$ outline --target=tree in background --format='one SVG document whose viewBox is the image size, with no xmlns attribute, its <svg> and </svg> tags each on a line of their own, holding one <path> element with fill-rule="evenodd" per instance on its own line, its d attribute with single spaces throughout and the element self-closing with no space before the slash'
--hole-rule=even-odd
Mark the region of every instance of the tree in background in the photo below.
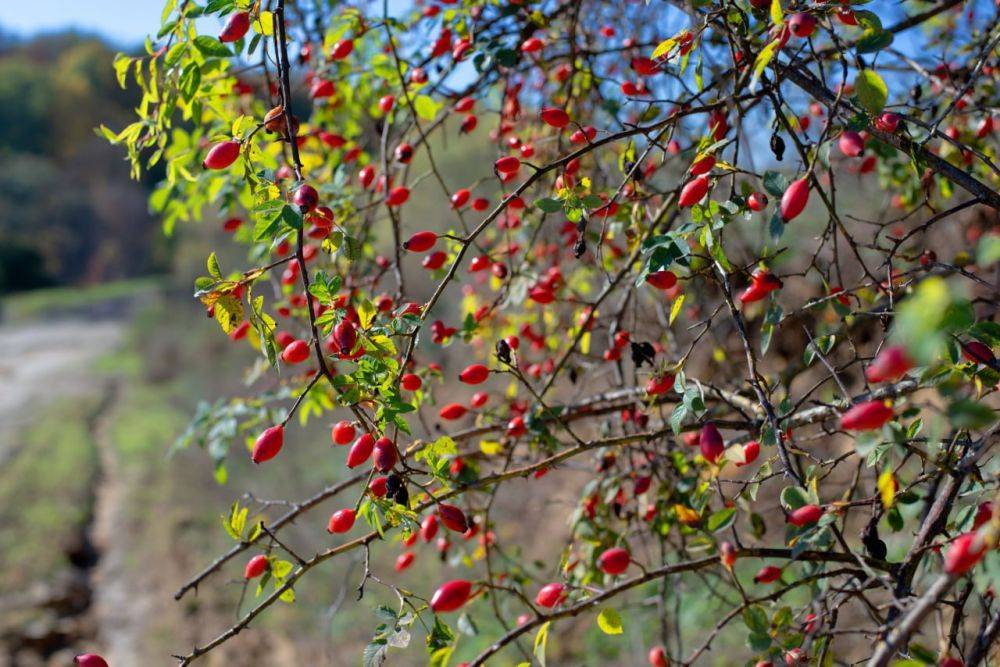
<svg viewBox="0 0 1000 667">
<path fill-rule="evenodd" d="M 147 202 L 148 188 L 126 181 L 127 169 L 117 152 L 92 131 L 99 122 L 125 121 L 139 98 L 136 90 L 122 91 L 107 63 L 114 53 L 98 39 L 61 33 L 22 42 L 8 38 L 0 55 L 0 292 L 9 292 L 56 284 L 78 284 L 127 277 L 162 269 L 166 256 L 162 237 L 151 223 Z"/>
<path fill-rule="evenodd" d="M 247 261 L 225 269 L 213 252 L 195 293 L 226 334 L 258 351 L 256 397 L 222 401 L 198 414 L 186 439 L 206 446 L 222 479 L 230 445 L 244 443 L 263 481 L 300 442 L 294 418 L 331 423 L 330 466 L 351 472 L 272 519 L 267 501 L 235 504 L 225 523 L 236 544 L 178 591 L 180 599 L 237 559 L 257 598 L 232 626 L 178 657 L 189 665 L 234 637 L 278 602 L 310 594 L 309 573 L 350 552 L 364 553 L 358 596 L 373 586 L 391 591 L 397 604 L 378 608 L 364 664 L 378 664 L 423 632 L 430 665 L 468 655 L 473 666 L 494 658 L 544 664 L 549 636 L 570 618 L 589 617 L 607 635 L 622 633 L 622 604 L 657 628 L 645 648 L 651 665 L 709 663 L 716 638 L 742 623 L 747 664 L 983 664 L 1000 631 L 993 587 L 1000 576 L 996 397 L 998 273 L 996 133 L 998 16 L 993 2 L 818 3 L 732 0 L 650 3 L 579 1 L 418 2 L 401 11 L 394 2 L 169 1 L 145 55 L 115 59 L 119 83 L 142 88 L 137 120 L 106 137 L 127 149 L 136 176 L 144 165 L 165 170 L 150 200 L 169 228 L 219 209 Z M 574 508 L 551 503 L 546 510 L 573 528 L 558 560 L 526 562 L 490 513 L 497 494 L 555 488 L 544 481 L 583 468 L 591 471 Z M 414 581 L 372 566 L 372 552 L 398 551 L 395 571 L 404 572 L 434 538 L 443 557 L 436 581 Z M 281 531 L 312 511 L 330 511 L 328 548 L 301 554 Z M 488 149 L 457 181 L 439 169 L 442 154 Z M 715 627 L 685 625 L 689 603 L 718 605 Z M 474 619 L 494 618 L 497 636 L 476 635 Z M 221 33 L 203 34 L 205 16 L 220 19 Z"/>
</svg>

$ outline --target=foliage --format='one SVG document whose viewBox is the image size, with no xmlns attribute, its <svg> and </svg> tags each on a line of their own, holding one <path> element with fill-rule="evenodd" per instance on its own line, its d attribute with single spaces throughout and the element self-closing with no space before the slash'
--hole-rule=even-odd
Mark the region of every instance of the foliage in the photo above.
<svg viewBox="0 0 1000 667">
<path fill-rule="evenodd" d="M 474 665 L 515 644 L 544 665 L 550 635 L 564 620 L 590 611 L 612 642 L 640 611 L 621 616 L 617 597 L 659 581 L 660 613 L 683 595 L 666 584 L 690 573 L 698 593 L 728 607 L 715 632 L 686 626 L 676 634 L 703 636 L 690 656 L 664 631 L 665 654 L 688 665 L 710 649 L 714 633 L 740 618 L 749 659 L 826 664 L 859 652 L 836 626 L 849 617 L 881 639 L 868 664 L 924 655 L 909 638 L 934 609 L 956 611 L 951 633 L 938 643 L 976 657 L 975 634 L 999 612 L 987 595 L 1000 517 L 987 503 L 997 495 L 995 388 L 998 380 L 994 247 L 969 248 L 967 239 L 992 236 L 997 216 L 995 37 L 951 4 L 902 6 L 914 19 L 856 7 L 732 1 L 621 7 L 599 2 L 475 2 L 416 5 L 392 15 L 376 4 L 168 0 L 160 29 L 141 55 L 115 58 L 117 81 L 143 92 L 134 121 L 100 133 L 125 149 L 136 177 L 151 167 L 164 170 L 150 201 L 169 233 L 218 209 L 247 259 L 236 267 L 212 253 L 194 293 L 225 334 L 260 353 L 247 379 L 269 381 L 258 395 L 206 402 L 179 443 L 206 447 L 223 482 L 226 459 L 250 448 L 261 479 L 288 460 L 281 447 L 298 447 L 296 421 L 343 420 L 356 431 L 346 461 L 360 471 L 298 505 L 272 527 L 261 526 L 250 507 L 235 504 L 222 521 L 238 547 L 185 585 L 182 596 L 240 552 L 284 551 L 256 588 L 256 604 L 227 631 L 181 658 L 186 665 L 225 643 L 275 602 L 302 596 L 310 571 L 347 552 L 364 550 L 360 592 L 375 584 L 396 594 L 398 608 L 379 608 L 364 663 L 378 666 L 422 628 L 430 664 L 445 664 L 486 614 L 509 630 L 482 649 Z M 565 515 L 571 532 L 560 563 L 520 563 L 489 512 L 498 494 L 551 474 L 580 497 Z M 370 552 L 435 539 L 443 555 L 453 554 L 437 582 L 410 589 L 371 567 Z M 330 523 L 333 544 L 313 554 L 297 554 L 276 532 L 295 517 L 352 488 L 354 497 Z M 441 172 L 438 158 L 454 146 L 487 146 L 494 156 L 458 175 Z M 892 195 L 875 206 L 843 195 L 862 177 Z M 953 599 L 953 586 L 968 575 L 980 600 Z M 917 60 L 889 48 L 904 37 L 921 46 Z M 589 459 L 593 471 L 576 487 L 568 474 Z M 802 587 L 817 601 L 809 608 L 791 602 Z M 207 19 L 226 22 L 218 38 L 203 31 Z M 557 600 L 543 597 L 545 582 L 562 584 Z M 951 64 L 937 68 L 919 61 L 945 54 Z M 342 537 L 359 518 L 367 532 Z M 766 559 L 756 576 L 741 565 Z M 685 620 L 669 611 L 664 629 Z"/>
</svg>

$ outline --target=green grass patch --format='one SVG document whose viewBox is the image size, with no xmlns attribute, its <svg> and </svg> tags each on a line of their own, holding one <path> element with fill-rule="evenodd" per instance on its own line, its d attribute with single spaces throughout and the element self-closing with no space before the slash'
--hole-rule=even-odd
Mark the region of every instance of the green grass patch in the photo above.
<svg viewBox="0 0 1000 667">
<path fill-rule="evenodd" d="M 20 448 L 0 478 L 0 551 L 3 555 L 4 566 L 0 571 L 0 591 L 23 590 L 26 583 L 49 577 L 69 564 L 63 548 L 77 537 L 90 512 L 91 497 L 90 488 L 99 467 L 95 442 L 91 436 L 89 424 L 100 400 L 96 398 L 59 403 L 48 411 L 48 415 L 58 415 L 58 419 L 46 419 L 27 429 L 20 437 Z"/>
<path fill-rule="evenodd" d="M 1 306 L 3 319 L 14 322 L 50 316 L 61 311 L 83 309 L 115 300 L 157 290 L 161 287 L 164 278 L 156 276 L 117 281 L 82 287 L 60 287 L 37 290 L 3 297 Z"/>
</svg>

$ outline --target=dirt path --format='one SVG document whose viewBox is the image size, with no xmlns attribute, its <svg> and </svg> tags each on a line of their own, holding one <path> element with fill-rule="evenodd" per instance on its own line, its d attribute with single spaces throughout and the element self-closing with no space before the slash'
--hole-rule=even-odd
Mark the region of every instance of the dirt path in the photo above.
<svg viewBox="0 0 1000 667">
<path fill-rule="evenodd" d="M 122 342 L 125 328 L 121 322 L 113 320 L 91 321 L 73 320 L 0 326 L 0 442 L 0 465 L 15 453 L 16 434 L 33 420 L 45 417 L 44 407 L 56 398 L 86 395 L 102 390 L 100 385 L 94 386 L 93 363 L 103 355 L 117 348 Z"/>
<path fill-rule="evenodd" d="M 5 606 L 47 610 L 33 627 L 27 628 L 22 640 L 16 634 L 8 637 L 8 646 L 38 646 L 36 657 L 19 650 L 18 657 L 0 655 L 0 664 L 61 664 L 81 645 L 98 643 L 112 648 L 115 655 L 123 656 L 113 664 L 138 664 L 127 657 L 133 655 L 135 610 L 125 607 L 127 583 L 119 576 L 125 556 L 111 536 L 120 517 L 123 491 L 114 445 L 108 432 L 123 380 L 103 376 L 93 368 L 98 359 L 118 348 L 124 340 L 125 323 L 119 320 L 68 320 L 0 326 L 0 451 L 0 464 L 15 457 L 22 446 L 21 432 L 41 420 L 49 418 L 48 409 L 54 402 L 85 398 L 96 403 L 86 422 L 98 461 L 88 513 L 80 527 L 68 570 L 54 581 L 38 582 L 33 595 L 11 595 Z"/>
</svg>

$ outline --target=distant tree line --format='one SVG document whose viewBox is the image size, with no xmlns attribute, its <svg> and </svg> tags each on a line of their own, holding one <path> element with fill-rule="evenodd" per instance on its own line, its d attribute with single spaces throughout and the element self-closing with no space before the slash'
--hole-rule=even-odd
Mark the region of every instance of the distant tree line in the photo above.
<svg viewBox="0 0 1000 667">
<path fill-rule="evenodd" d="M 169 250 L 147 208 L 148 186 L 155 174 L 140 184 L 128 179 L 128 168 L 114 148 L 94 134 L 93 127 L 112 118 L 125 119 L 138 100 L 135 91 L 121 91 L 110 65 L 114 52 L 98 38 L 63 32 L 21 41 L 6 34 L 0 40 L 0 294 L 46 286 L 92 283 L 144 274 L 164 269 Z"/>
</svg>

